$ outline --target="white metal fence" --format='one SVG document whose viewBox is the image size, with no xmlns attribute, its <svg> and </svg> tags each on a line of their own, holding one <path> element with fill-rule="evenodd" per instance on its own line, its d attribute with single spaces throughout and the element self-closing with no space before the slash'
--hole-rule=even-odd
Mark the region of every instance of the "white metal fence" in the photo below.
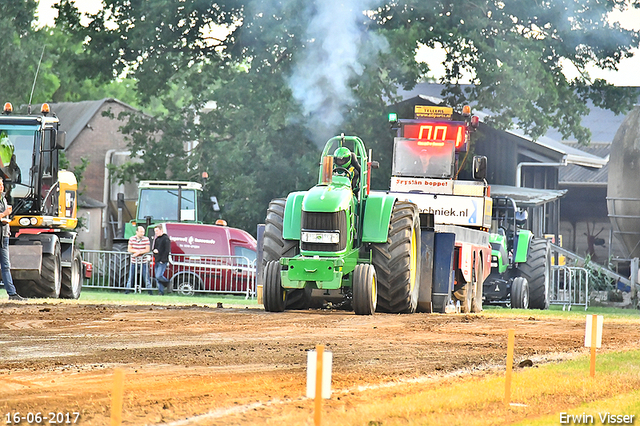
<svg viewBox="0 0 640 426">
<path fill-rule="evenodd" d="M 558 266 L 553 265 L 551 270 L 552 274 L 549 291 L 549 304 L 563 305 L 563 309 L 571 310 L 573 305 L 583 306 L 587 311 L 589 299 L 589 271 L 585 268 L 580 267 Z"/>
<path fill-rule="evenodd" d="M 256 261 L 241 256 L 170 255 L 169 263 L 165 275 L 170 281 L 170 290 L 183 295 L 192 295 L 198 293 L 240 294 L 250 298 L 256 297 Z M 157 290 L 157 283 L 154 277 L 153 262 L 148 263 L 146 267 L 138 266 L 132 269 L 131 264 L 130 254 L 125 252 L 94 250 L 81 250 L 83 260 L 92 264 L 92 273 L 90 277 L 84 279 L 83 287 L 137 292 Z M 130 288 L 127 286 L 132 270 L 133 272 Z"/>
</svg>

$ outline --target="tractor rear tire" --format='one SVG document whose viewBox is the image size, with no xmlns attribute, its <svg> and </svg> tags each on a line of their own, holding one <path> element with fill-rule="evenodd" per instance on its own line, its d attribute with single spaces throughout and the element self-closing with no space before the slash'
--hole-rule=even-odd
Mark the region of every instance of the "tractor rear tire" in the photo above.
<svg viewBox="0 0 640 426">
<path fill-rule="evenodd" d="M 285 240 L 282 235 L 283 233 L 283 222 L 286 199 L 278 198 L 271 201 L 268 208 L 265 223 L 265 227 L 263 249 L 263 262 L 266 272 L 266 265 L 269 261 L 278 260 L 283 257 L 290 258 L 299 254 L 299 241 L 293 240 Z M 311 301 L 311 293 L 310 289 L 294 289 L 286 292 L 286 309 L 308 309 Z"/>
<path fill-rule="evenodd" d="M 519 275 L 527 279 L 529 288 L 529 309 L 548 309 L 549 305 L 549 292 L 550 270 L 551 265 L 550 258 L 550 248 L 548 240 L 544 239 L 533 239 L 530 243 L 528 257 L 527 261 L 518 265 Z"/>
<path fill-rule="evenodd" d="M 263 298 L 265 311 L 272 312 L 284 312 L 286 305 L 286 300 L 285 302 L 286 293 L 281 285 L 280 264 L 278 260 L 274 260 L 267 262 L 264 272 L 264 285 Z"/>
<path fill-rule="evenodd" d="M 60 294 L 60 298 L 69 299 L 78 299 L 80 295 L 82 286 L 82 258 L 79 250 L 76 247 L 71 263 L 71 267 L 66 268 L 62 268 L 62 276 Z"/>
<path fill-rule="evenodd" d="M 419 256 L 421 250 L 419 212 L 414 203 L 399 201 L 394 205 L 390 221 L 387 242 L 372 244 L 372 260 L 377 276 L 377 289 L 378 295 L 377 310 L 381 312 L 396 313 L 414 313 L 417 307 L 420 281 Z"/>
<path fill-rule="evenodd" d="M 352 306 L 356 315 L 372 315 L 375 311 L 377 303 L 376 274 L 375 267 L 370 264 L 357 264 L 353 272 L 353 295 Z"/>
<path fill-rule="evenodd" d="M 60 245 L 56 243 L 53 254 L 42 254 L 42 262 L 40 278 L 37 280 L 21 280 L 13 282 L 17 290 L 21 296 L 29 298 L 59 298 L 61 289 L 61 254 Z"/>
<path fill-rule="evenodd" d="M 529 288 L 527 279 L 523 277 L 517 277 L 512 281 L 511 292 L 511 309 L 529 309 Z"/>
</svg>

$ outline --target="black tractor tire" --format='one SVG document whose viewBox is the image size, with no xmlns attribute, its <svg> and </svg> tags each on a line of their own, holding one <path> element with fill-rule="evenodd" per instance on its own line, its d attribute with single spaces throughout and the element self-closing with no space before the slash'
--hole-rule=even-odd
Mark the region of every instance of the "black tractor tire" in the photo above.
<svg viewBox="0 0 640 426">
<path fill-rule="evenodd" d="M 510 297 L 512 309 L 529 309 L 529 288 L 527 279 L 523 277 L 516 277 L 513 281 L 511 287 L 511 293 Z"/>
<path fill-rule="evenodd" d="M 527 279 L 529 288 L 529 308 L 545 310 L 549 308 L 549 288 L 551 261 L 549 241 L 545 239 L 533 239 L 530 243 L 528 257 L 527 261 L 518 265 L 519 275 Z"/>
<path fill-rule="evenodd" d="M 280 262 L 275 260 L 267 262 L 264 271 L 264 283 L 263 298 L 265 311 L 270 312 L 284 312 L 286 305 L 285 297 L 286 293 L 281 285 L 280 269 Z"/>
<path fill-rule="evenodd" d="M 62 268 L 62 276 L 60 294 L 60 298 L 67 299 L 78 299 L 80 296 L 82 285 L 82 270 L 83 268 L 82 259 L 80 251 L 76 248 L 74 252 L 70 267 Z"/>
<path fill-rule="evenodd" d="M 61 289 L 61 252 L 59 244 L 55 244 L 54 253 L 42 255 L 42 264 L 40 278 L 36 280 L 21 280 L 13 281 L 17 291 L 21 296 L 29 298 L 59 298 Z"/>
<path fill-rule="evenodd" d="M 131 262 L 127 243 L 114 243 L 112 247 L 111 253 L 109 253 L 109 265 L 108 263 L 109 271 L 108 280 L 110 288 L 117 288 L 124 289 L 126 286 L 131 267 Z"/>
<path fill-rule="evenodd" d="M 419 213 L 417 206 L 409 202 L 397 201 L 393 208 L 389 228 L 387 242 L 372 244 L 372 260 L 377 276 L 377 290 L 378 294 L 377 311 L 392 313 L 414 313 L 417 309 L 420 279 L 419 256 L 421 247 Z"/>
<path fill-rule="evenodd" d="M 172 279 L 168 285 L 172 288 L 171 292 L 175 292 L 182 296 L 193 296 L 197 291 L 201 290 L 200 281 L 197 277 L 189 274 L 182 274 Z"/>
<path fill-rule="evenodd" d="M 268 208 L 265 222 L 265 226 L 263 248 L 263 263 L 266 267 L 267 263 L 274 260 L 278 260 L 283 257 L 290 258 L 299 254 L 299 241 L 291 240 L 285 240 L 282 235 L 283 229 L 284 212 L 286 203 L 286 199 L 278 198 L 271 201 Z M 295 289 L 286 291 L 286 308 L 295 310 L 300 309 L 308 309 L 311 303 L 311 288 L 307 289 Z"/>
<path fill-rule="evenodd" d="M 471 307 L 471 313 L 477 313 L 482 312 L 482 296 L 484 280 L 483 278 L 484 274 L 484 268 L 481 257 L 476 262 L 476 267 L 473 271 L 473 278 L 472 280 L 474 285 L 473 289 L 474 289 L 473 299 Z"/>
<path fill-rule="evenodd" d="M 353 287 L 352 291 L 353 295 L 352 306 L 356 315 L 372 315 L 375 311 L 377 303 L 376 274 L 375 267 L 370 264 L 357 264 L 353 272 Z"/>
</svg>

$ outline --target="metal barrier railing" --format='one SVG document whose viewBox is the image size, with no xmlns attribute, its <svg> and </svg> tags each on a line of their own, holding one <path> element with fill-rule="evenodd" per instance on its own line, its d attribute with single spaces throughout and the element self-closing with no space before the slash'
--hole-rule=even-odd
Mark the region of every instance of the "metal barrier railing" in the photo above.
<svg viewBox="0 0 640 426">
<path fill-rule="evenodd" d="M 256 261 L 241 256 L 170 255 L 169 263 L 165 275 L 170 280 L 171 290 L 183 295 L 192 295 L 198 293 L 244 294 L 246 298 L 256 298 Z M 157 290 L 157 283 L 154 277 L 152 262 L 132 268 L 130 254 L 125 252 L 94 250 L 81 250 L 83 260 L 92 264 L 92 275 L 84 279 L 83 287 L 139 292 Z M 130 285 L 128 287 L 130 273 L 133 272 Z"/>
<path fill-rule="evenodd" d="M 245 294 L 247 298 L 256 296 L 256 269 L 255 260 L 251 262 L 248 258 L 241 256 L 215 256 L 193 255 L 172 255 L 170 257 L 167 275 L 172 281 L 174 289 L 183 294 L 191 294 L 201 292 L 207 292 L 237 294 Z"/>
<path fill-rule="evenodd" d="M 589 294 L 589 271 L 585 268 L 580 267 L 558 266 L 553 265 L 551 270 L 552 274 L 549 292 L 549 304 L 563 305 L 563 309 L 571 310 L 572 305 L 584 306 L 585 310 L 588 310 Z"/>
</svg>

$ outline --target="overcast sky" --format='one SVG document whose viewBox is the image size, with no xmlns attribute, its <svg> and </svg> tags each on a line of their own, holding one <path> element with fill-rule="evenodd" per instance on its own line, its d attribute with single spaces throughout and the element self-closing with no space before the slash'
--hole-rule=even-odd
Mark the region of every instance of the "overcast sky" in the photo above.
<svg viewBox="0 0 640 426">
<path fill-rule="evenodd" d="M 599 70 L 594 68 L 589 70 L 591 78 L 604 78 L 611 83 L 620 86 L 640 86 L 640 50 L 634 49 L 634 57 L 622 61 L 618 71 L 607 71 Z M 640 10 L 636 9 L 632 9 L 621 13 L 617 12 L 612 14 L 611 18 L 620 22 L 624 28 L 640 31 Z M 441 64 L 445 54 L 441 51 L 424 50 L 419 53 L 419 57 L 430 65 L 436 78 L 443 74 L 443 68 Z M 53 24 L 53 20 L 57 11 L 51 7 L 58 0 L 39 0 L 38 15 L 41 21 L 49 24 Z M 94 13 L 100 8 L 101 0 L 84 0 L 76 2 L 81 11 Z M 574 78 L 577 74 L 570 64 L 565 64 L 565 73 L 569 79 Z"/>
</svg>

